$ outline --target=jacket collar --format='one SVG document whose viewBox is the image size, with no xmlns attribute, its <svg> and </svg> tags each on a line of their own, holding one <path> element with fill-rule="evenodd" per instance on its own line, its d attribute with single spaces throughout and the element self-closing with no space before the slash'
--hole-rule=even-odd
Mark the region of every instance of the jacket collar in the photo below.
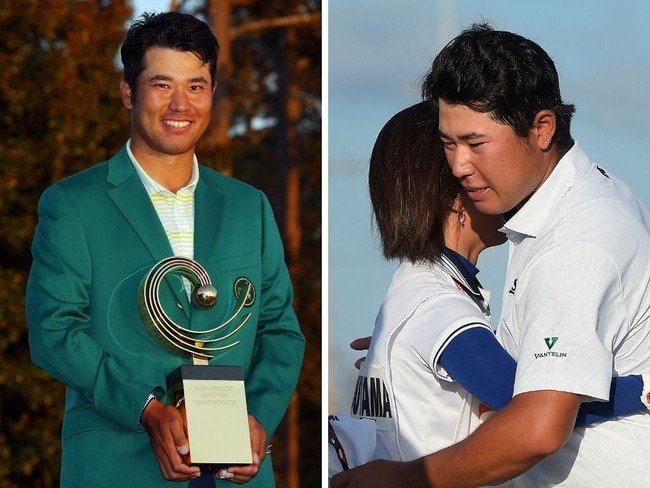
<svg viewBox="0 0 650 488">
<path fill-rule="evenodd" d="M 107 181 L 114 187 L 107 193 L 137 234 L 156 262 L 173 254 L 170 244 L 151 201 L 124 147 L 108 162 L 108 172 Z M 195 221 L 194 258 L 202 264 L 214 258 L 213 253 L 218 251 L 220 247 L 214 243 L 224 236 L 223 226 L 225 217 L 224 212 L 224 196 L 219 190 L 219 184 L 206 168 L 199 166 L 200 175 L 195 194 Z"/>
<path fill-rule="evenodd" d="M 467 269 L 453 252 L 445 247 L 439 259 L 435 261 L 432 265 L 440 269 L 450 276 L 457 286 L 461 288 L 479 307 L 486 317 L 490 317 L 489 298 L 489 292 L 482 288 L 476 276 L 471 275 Z"/>
<path fill-rule="evenodd" d="M 113 187 L 108 191 L 108 195 L 122 214 L 125 219 L 140 238 L 143 245 L 150 253 L 152 257 L 156 262 L 173 254 L 164 230 L 151 201 L 127 154 L 125 146 L 108 162 L 108 171 L 107 180 Z"/>
<path fill-rule="evenodd" d="M 588 157 L 575 141 L 573 146 L 560 160 L 549 176 L 528 200 L 505 224 L 503 228 L 509 240 L 518 245 L 527 237 L 537 237 L 549 223 L 557 214 L 557 207 L 565 193 L 574 185 L 577 180 L 589 170 L 591 164 Z"/>
</svg>

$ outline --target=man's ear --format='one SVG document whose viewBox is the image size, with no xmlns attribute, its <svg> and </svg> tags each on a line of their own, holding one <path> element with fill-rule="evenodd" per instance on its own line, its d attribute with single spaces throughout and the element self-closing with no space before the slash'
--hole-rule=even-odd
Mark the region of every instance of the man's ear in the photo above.
<svg viewBox="0 0 650 488">
<path fill-rule="evenodd" d="M 123 77 L 120 81 L 120 91 L 123 104 L 126 108 L 130 110 L 132 108 L 133 104 L 132 91 L 130 86 Z"/>
<path fill-rule="evenodd" d="M 533 122 L 534 137 L 539 148 L 544 151 L 548 150 L 550 148 L 552 139 L 556 131 L 557 123 L 555 114 L 550 109 L 541 109 L 536 115 Z"/>
</svg>

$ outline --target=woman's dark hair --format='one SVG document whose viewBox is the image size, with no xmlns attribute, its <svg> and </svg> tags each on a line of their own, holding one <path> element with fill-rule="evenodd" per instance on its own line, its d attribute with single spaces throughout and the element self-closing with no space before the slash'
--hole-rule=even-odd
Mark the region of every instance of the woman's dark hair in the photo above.
<svg viewBox="0 0 650 488">
<path fill-rule="evenodd" d="M 219 47 L 217 40 L 208 25 L 204 22 L 188 14 L 176 12 L 158 13 L 145 13 L 131 24 L 121 48 L 121 58 L 124 68 L 124 79 L 131 89 L 133 101 L 135 101 L 137 88 L 137 78 L 145 68 L 145 52 L 152 47 L 162 47 L 195 54 L 204 64 L 208 64 L 212 83 L 216 82 L 216 72 Z"/>
<path fill-rule="evenodd" d="M 573 142 L 570 132 L 570 121 L 575 109 L 574 105 L 562 103 L 558 75 L 553 61 L 541 47 L 532 41 L 514 33 L 494 30 L 487 24 L 475 24 L 470 28 L 465 30 L 444 47 L 435 59 L 422 84 L 422 97 L 435 103 L 441 100 L 453 104 L 464 105 L 475 111 L 491 114 L 494 120 L 511 126 L 518 137 L 524 138 L 528 136 L 536 114 L 543 109 L 550 109 L 556 116 L 557 129 L 552 141 L 561 149 L 569 149 Z"/>
<path fill-rule="evenodd" d="M 453 204 L 461 189 L 460 183 L 453 175 L 446 160 L 442 143 L 438 135 L 438 112 L 429 102 L 422 102 L 401 111 L 392 117 L 381 130 L 374 145 L 369 166 L 369 189 L 374 215 L 374 221 L 381 238 L 383 256 L 388 259 L 408 260 L 413 262 L 434 261 L 440 256 L 444 245 L 444 227 Z"/>
</svg>

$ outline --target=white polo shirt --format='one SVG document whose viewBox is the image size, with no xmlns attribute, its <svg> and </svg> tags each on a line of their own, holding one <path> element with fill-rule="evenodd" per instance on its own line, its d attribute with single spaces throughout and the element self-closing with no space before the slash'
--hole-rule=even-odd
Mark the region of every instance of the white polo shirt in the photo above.
<svg viewBox="0 0 650 488">
<path fill-rule="evenodd" d="M 450 340 L 462 331 L 472 327 L 490 328 L 486 302 L 479 295 L 476 302 L 456 285 L 452 277 L 462 283 L 468 283 L 450 261 L 445 258 L 445 264 L 422 264 L 402 263 L 395 272 L 389 289 L 377 317 L 369 351 L 360 371 L 351 409 L 352 415 L 376 419 L 378 432 L 376 458 L 399 460 L 411 460 L 453 444 L 467 437 L 479 425 L 478 401 L 450 377 L 438 362 L 440 355 Z"/>
<path fill-rule="evenodd" d="M 650 216 L 626 185 L 594 164 L 575 143 L 543 184 L 526 203 L 504 226 L 511 245 L 502 304 L 502 317 L 496 332 L 500 341 L 518 363 L 513 394 L 543 390 L 565 391 L 582 395 L 586 401 L 608 399 L 611 377 L 650 372 Z M 650 481 L 650 415 L 644 413 L 577 429 L 564 447 L 515 481 L 515 486 L 628 487 L 647 486 Z"/>
<path fill-rule="evenodd" d="M 130 148 L 130 138 L 126 145 L 127 153 L 149 196 L 166 233 L 175 256 L 181 256 L 193 258 L 194 250 L 194 193 L 199 180 L 198 158 L 194 154 L 191 177 L 189 182 L 175 193 L 168 190 L 156 181 L 143 169 L 134 156 Z M 185 283 L 189 283 L 185 278 Z"/>
</svg>

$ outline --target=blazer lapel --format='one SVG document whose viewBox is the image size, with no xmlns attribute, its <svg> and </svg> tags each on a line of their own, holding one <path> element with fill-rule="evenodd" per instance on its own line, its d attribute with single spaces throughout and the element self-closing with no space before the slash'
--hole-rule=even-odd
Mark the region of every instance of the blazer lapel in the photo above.
<svg viewBox="0 0 650 488">
<path fill-rule="evenodd" d="M 124 147 L 115 157 L 110 160 L 107 181 L 115 186 L 107 193 L 139 238 L 143 245 L 150 253 L 155 262 L 172 255 L 172 250 L 164 230 L 151 201 L 129 158 Z"/>
<path fill-rule="evenodd" d="M 215 259 L 215 254 L 219 254 L 219 241 L 223 238 L 224 210 L 224 195 L 218 191 L 216 183 L 207 177 L 206 172 L 201 172 L 195 195 L 195 223 L 194 254 L 195 260 L 204 265 Z"/>
<path fill-rule="evenodd" d="M 155 209 L 124 147 L 116 156 L 109 161 L 107 181 L 114 186 L 107 193 L 121 213 L 125 220 L 139 237 L 143 247 L 147 249 L 155 263 L 165 258 L 174 255 L 171 246 Z M 189 317 L 189 304 L 187 295 L 181 287 L 171 287 L 178 304 L 181 304 L 185 314 Z"/>
</svg>

